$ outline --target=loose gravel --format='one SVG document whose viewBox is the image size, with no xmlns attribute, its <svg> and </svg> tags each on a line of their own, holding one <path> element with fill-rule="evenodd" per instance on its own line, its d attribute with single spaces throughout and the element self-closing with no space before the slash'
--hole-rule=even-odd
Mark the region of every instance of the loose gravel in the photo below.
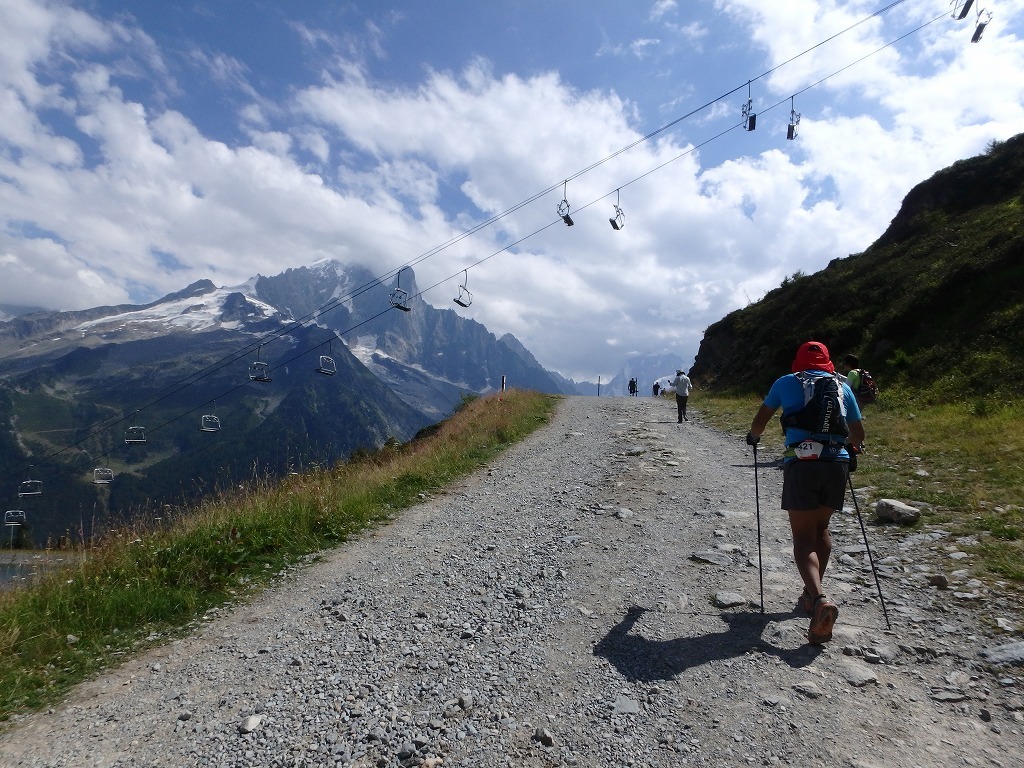
<svg viewBox="0 0 1024 768">
<path fill-rule="evenodd" d="M 970 578 L 971 545 L 938 529 L 867 525 L 891 629 L 887 629 L 857 518 L 852 508 L 834 518 L 835 552 L 825 585 L 841 609 L 832 643 L 809 647 L 785 515 L 779 508 L 781 475 L 766 444 L 760 449 L 757 494 L 751 452 L 739 436 L 725 435 L 702 424 L 696 401 L 689 422 L 676 425 L 674 402 L 651 398 L 566 398 L 552 423 L 468 479 L 404 512 L 400 519 L 280 577 L 274 587 L 243 605 L 211 612 L 191 635 L 134 658 L 79 687 L 60 708 L 14 719 L 0 738 L 0 765 L 75 768 L 82 766 L 374 766 L 848 766 L 1024 766 L 1024 650 L 1017 641 L 1022 617 L 1001 586 Z M 865 519 L 871 522 L 870 488 L 857 494 Z M 758 519 L 763 569 L 758 568 Z"/>
</svg>

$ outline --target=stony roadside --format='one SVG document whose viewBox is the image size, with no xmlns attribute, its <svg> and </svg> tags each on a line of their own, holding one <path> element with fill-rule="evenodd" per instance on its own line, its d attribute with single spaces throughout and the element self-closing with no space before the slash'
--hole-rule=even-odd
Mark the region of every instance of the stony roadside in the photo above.
<svg viewBox="0 0 1024 768">
<path fill-rule="evenodd" d="M 866 527 L 892 629 L 887 629 L 856 516 L 851 509 L 834 518 L 835 556 L 825 584 L 841 609 L 833 643 L 809 647 L 784 514 L 777 508 L 782 479 L 767 444 L 760 449 L 757 485 L 750 447 L 701 423 L 699 412 L 678 426 L 672 402 L 648 398 L 566 398 L 550 425 L 466 480 L 408 510 L 399 520 L 290 573 L 246 605 L 210 613 L 192 634 L 129 661 L 80 687 L 62 706 L 10 722 L 0 736 L 2 766 L 474 766 L 853 766 L 1024 766 L 1024 653 L 1017 644 L 1024 618 L 999 586 L 969 579 L 970 545 L 933 528 Z M 757 520 L 761 521 L 764 611 L 760 609 Z M 864 518 L 871 523 L 870 488 L 857 494 Z"/>
</svg>

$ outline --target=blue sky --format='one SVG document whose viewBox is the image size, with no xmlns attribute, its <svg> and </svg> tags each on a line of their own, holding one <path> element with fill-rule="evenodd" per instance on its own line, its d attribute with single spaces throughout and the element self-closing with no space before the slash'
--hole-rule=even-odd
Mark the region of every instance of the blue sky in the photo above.
<svg viewBox="0 0 1024 768">
<path fill-rule="evenodd" d="M 659 0 L 655 2 L 374 2 L 201 0 L 195 2 L 0 0 L 0 303 L 66 309 L 151 300 L 203 277 L 225 286 L 329 258 L 363 264 L 382 276 L 412 261 L 424 300 L 477 319 L 498 335 L 511 331 L 548 367 L 578 379 L 612 375 L 635 353 L 669 353 L 689 367 L 706 326 L 778 285 L 788 274 L 818 271 L 834 258 L 862 251 L 884 231 L 909 189 L 941 168 L 1024 130 L 1024 0 L 978 0 L 993 17 L 980 43 L 971 44 L 977 9 L 956 23 L 945 0 L 774 0 Z M 468 310 L 451 304 L 466 269 L 475 300 Z M 796 140 L 786 141 L 791 96 L 801 119 Z M 566 228 L 555 211 L 564 194 L 576 224 Z M 749 88 L 757 129 L 740 127 Z M 617 198 L 626 218 L 620 232 L 608 226 Z M 468 237 L 459 235 L 512 210 Z"/>
</svg>

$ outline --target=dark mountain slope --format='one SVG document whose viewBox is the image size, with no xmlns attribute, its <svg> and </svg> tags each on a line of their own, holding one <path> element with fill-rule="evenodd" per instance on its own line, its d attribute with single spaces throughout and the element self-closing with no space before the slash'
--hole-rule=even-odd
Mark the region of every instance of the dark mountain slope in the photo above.
<svg viewBox="0 0 1024 768">
<path fill-rule="evenodd" d="M 507 374 L 510 385 L 558 393 L 561 384 L 512 338 L 499 341 L 483 326 L 448 309 L 439 310 L 414 297 L 408 314 L 390 307 L 390 289 L 364 269 L 327 261 L 268 277 L 259 276 L 240 286 L 221 288 L 202 280 L 149 304 L 23 315 L 0 323 L 0 416 L 7 428 L 0 432 L 0 491 L 9 509 L 24 508 L 37 544 L 70 531 L 73 539 L 103 527 L 109 517 L 130 518 L 246 479 L 344 459 L 359 449 L 375 450 L 391 438 L 403 441 L 449 414 L 467 393 L 495 390 Z M 44 495 L 17 497 L 18 484 L 30 477 L 44 481 Z M 270 383 L 250 381 L 249 365 L 257 358 L 269 367 Z M 321 355 L 332 357 L 338 370 L 330 376 L 315 372 Z M 223 427 L 215 433 L 199 431 L 202 416 L 217 416 Z M 145 428 L 147 441 L 126 444 L 125 433 L 130 426 Z M 113 470 L 113 483 L 91 483 L 97 467 Z M 405 269 L 401 286 L 415 294 L 415 275 Z"/>
<path fill-rule="evenodd" d="M 945 399 L 997 392 L 1021 394 L 1024 390 L 1024 159 L 1023 135 L 992 146 L 985 155 L 957 162 L 911 190 L 887 231 L 865 253 L 833 260 L 822 272 L 807 276 L 794 275 L 755 304 L 733 312 L 706 330 L 692 375 L 706 387 L 760 391 L 780 373 L 788 371 L 796 346 L 811 337 L 827 343 L 835 359 L 854 352 L 885 386 L 906 385 Z"/>
<path fill-rule="evenodd" d="M 391 437 L 404 441 L 432 421 L 386 388 L 340 343 L 333 351 L 338 373 L 330 377 L 316 373 L 318 343 L 329 335 L 323 328 L 294 328 L 288 335 L 264 347 L 262 359 L 270 365 L 271 383 L 251 382 L 248 377 L 249 355 L 236 359 L 240 342 L 238 331 L 176 332 L 151 338 L 77 349 L 3 379 L 0 389 L 0 412 L 14 428 L 0 439 L 0 476 L 8 507 L 25 509 L 38 545 L 70 531 L 73 538 L 88 536 L 111 515 L 120 520 L 167 504 L 193 500 L 202 494 L 247 479 L 340 460 L 361 448 L 374 450 Z M 18 499 L 17 484 L 30 476 L 44 480 L 43 496 Z M 100 466 L 113 468 L 116 480 L 105 487 L 91 483 L 94 468 Z M 145 444 L 125 444 L 125 432 L 131 425 L 144 427 L 148 438 Z M 214 434 L 198 430 L 203 414 L 217 415 L 223 428 Z M 189 383 L 189 376 L 212 367 L 210 374 Z"/>
</svg>

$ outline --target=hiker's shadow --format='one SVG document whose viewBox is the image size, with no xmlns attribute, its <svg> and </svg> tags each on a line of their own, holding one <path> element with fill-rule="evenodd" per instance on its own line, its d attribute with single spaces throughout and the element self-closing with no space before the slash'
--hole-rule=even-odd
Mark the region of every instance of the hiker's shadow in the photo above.
<svg viewBox="0 0 1024 768">
<path fill-rule="evenodd" d="M 726 631 L 668 640 L 652 640 L 629 632 L 648 609 L 633 605 L 627 612 L 625 618 L 616 625 L 595 645 L 594 654 L 606 658 L 628 680 L 646 682 L 672 679 L 687 669 L 713 661 L 739 657 L 753 649 L 776 656 L 792 667 L 802 667 L 811 663 L 822 651 L 819 646 L 803 645 L 793 650 L 773 645 L 762 638 L 765 627 L 773 621 L 792 618 L 792 613 L 763 614 L 759 612 L 742 612 L 721 614 L 729 626 Z"/>
</svg>

